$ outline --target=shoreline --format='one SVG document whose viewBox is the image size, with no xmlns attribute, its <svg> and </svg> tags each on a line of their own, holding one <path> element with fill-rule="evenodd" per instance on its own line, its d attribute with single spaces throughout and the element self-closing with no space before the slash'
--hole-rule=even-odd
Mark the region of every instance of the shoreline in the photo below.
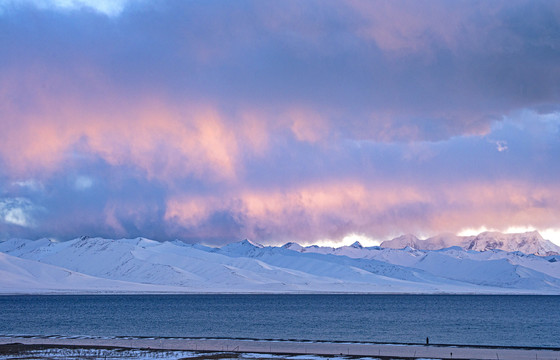
<svg viewBox="0 0 560 360">
<path fill-rule="evenodd" d="M 165 341 L 169 340 L 178 341 L 227 341 L 254 342 L 287 343 L 308 344 L 372 345 L 395 346 L 427 346 L 423 343 L 407 342 L 359 341 L 361 340 L 316 340 L 287 338 L 283 339 L 277 338 L 243 338 L 221 337 L 209 337 L 205 336 L 201 337 L 153 336 L 102 336 L 80 335 L 67 336 L 65 335 L 38 335 L 0 334 L 0 345 L 6 339 L 36 339 L 45 340 L 49 339 L 64 340 L 105 340 L 109 341 L 114 340 L 118 341 L 143 340 Z M 467 344 L 439 343 L 430 343 L 429 347 L 456 348 L 495 349 L 530 350 L 547 350 L 560 352 L 560 346 L 541 346 L 521 345 L 517 346 L 511 345 Z"/>
<path fill-rule="evenodd" d="M 391 344 L 336 342 L 314 342 L 283 340 L 212 339 L 145 338 L 73 338 L 33 337 L 0 337 L 0 345 L 20 344 L 22 345 L 67 346 L 88 348 L 95 347 L 173 351 L 218 352 L 251 353 L 286 355 L 351 356 L 365 356 L 383 358 L 418 359 L 417 358 L 494 360 L 498 359 L 525 360 L 537 359 L 546 360 L 554 360 L 560 358 L 560 348 L 535 348 L 452 345 L 430 344 L 429 346 L 417 344 Z"/>
</svg>

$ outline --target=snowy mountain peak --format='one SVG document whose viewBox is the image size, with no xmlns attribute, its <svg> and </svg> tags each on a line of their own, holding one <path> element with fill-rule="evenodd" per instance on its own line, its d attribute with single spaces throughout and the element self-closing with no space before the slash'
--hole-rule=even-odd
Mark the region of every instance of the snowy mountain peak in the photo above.
<svg viewBox="0 0 560 360">
<path fill-rule="evenodd" d="M 552 255 L 560 253 L 560 247 L 543 238 L 538 231 L 530 231 L 530 232 L 510 234 L 504 234 L 497 232 L 484 232 L 476 236 L 465 248 L 468 250 L 482 251 L 499 249 L 510 252 L 515 251 L 520 251 L 527 254 L 532 254 L 544 256 L 547 255 Z"/>
<path fill-rule="evenodd" d="M 302 252 L 303 249 L 304 251 L 304 248 L 300 245 L 294 242 L 289 242 L 282 246 L 282 248 L 283 248 L 300 252 Z"/>
<path fill-rule="evenodd" d="M 418 250 L 418 242 L 420 241 L 415 235 L 411 234 L 405 234 L 391 240 L 381 242 L 381 247 L 384 248 L 402 249 L 406 247 L 410 247 Z"/>
<path fill-rule="evenodd" d="M 179 246 L 183 247 L 188 246 L 192 246 L 192 244 L 188 244 L 181 240 L 177 239 L 173 240 L 168 242 L 175 246 Z"/>
<path fill-rule="evenodd" d="M 263 245 L 253 242 L 247 239 L 239 242 L 231 243 L 215 250 L 218 252 L 227 254 L 231 256 L 252 256 L 256 254 L 260 253 L 260 251 L 264 249 Z"/>
<path fill-rule="evenodd" d="M 537 238 L 541 240 L 545 240 L 539 232 L 540 231 L 535 230 L 533 231 L 529 231 L 524 233 L 525 235 L 530 236 Z"/>
<path fill-rule="evenodd" d="M 245 239 L 238 243 L 244 246 L 249 246 L 259 248 L 264 248 L 264 246 L 263 245 L 252 241 L 248 239 Z"/>
<path fill-rule="evenodd" d="M 413 235 L 404 235 L 382 243 L 381 247 L 385 248 L 402 249 L 408 246 L 420 250 L 437 250 L 457 246 L 467 250 L 479 251 L 500 250 L 511 252 L 519 251 L 528 254 L 533 254 L 541 256 L 560 254 L 560 247 L 547 240 L 543 239 L 538 231 L 531 231 L 531 232 L 511 234 L 505 234 L 498 232 L 483 232 L 476 236 L 459 236 L 452 234 L 444 234 L 435 236 L 424 240 L 420 240 Z"/>
<path fill-rule="evenodd" d="M 354 243 L 349 246 L 356 249 L 362 249 L 363 247 L 359 241 L 358 241 L 354 242 Z"/>
</svg>

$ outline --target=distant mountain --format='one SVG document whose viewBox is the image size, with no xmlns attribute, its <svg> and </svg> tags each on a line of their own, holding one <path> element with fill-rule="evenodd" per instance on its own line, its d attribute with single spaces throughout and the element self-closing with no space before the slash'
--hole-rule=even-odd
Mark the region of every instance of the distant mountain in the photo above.
<svg viewBox="0 0 560 360">
<path fill-rule="evenodd" d="M 420 250 L 437 250 L 450 247 L 457 246 L 467 250 L 481 251 L 494 250 L 502 250 L 510 252 L 519 251 L 528 254 L 533 254 L 542 256 L 555 255 L 560 254 L 560 247 L 549 241 L 544 239 L 536 230 L 531 232 L 510 234 L 505 234 L 497 232 L 484 232 L 476 236 L 459 236 L 451 234 L 444 234 L 429 238 L 425 240 L 420 240 L 412 235 L 404 235 L 391 240 L 382 242 L 381 247 L 387 248 L 400 249 L 408 247 Z"/>
<path fill-rule="evenodd" d="M 142 284 L 132 282 L 118 281 L 86 275 L 63 268 L 31 260 L 22 259 L 17 257 L 8 255 L 0 252 L 0 293 L 51 293 L 55 292 L 76 293 L 114 293 L 130 292 L 134 293 L 139 292 L 143 293 L 150 292 L 176 292 L 182 289 L 170 286 L 162 286 Z"/>
<path fill-rule="evenodd" d="M 382 242 L 381 247 L 398 249 L 402 249 L 408 247 L 418 249 L 422 241 L 412 234 L 405 234 L 391 240 Z"/>
<path fill-rule="evenodd" d="M 543 239 L 541 235 L 536 231 L 531 232 L 514 234 L 503 234 L 496 232 L 485 232 L 480 234 L 470 241 L 466 249 L 469 250 L 482 251 L 498 249 L 506 251 L 519 251 L 528 254 L 532 254 L 544 256 L 549 255 L 558 255 L 560 252 L 560 247 L 547 240 Z"/>
<path fill-rule="evenodd" d="M 483 234 L 471 239 L 461 247 L 448 247 L 442 250 L 423 250 L 415 248 L 423 242 L 409 235 L 399 241 L 407 245 L 402 249 L 364 247 L 357 242 L 349 246 L 338 247 L 302 246 L 291 242 L 281 247 L 265 246 L 246 240 L 217 248 L 177 241 L 160 242 L 143 238 L 115 240 L 83 237 L 64 242 L 41 239 L 36 241 L 17 239 L 0 242 L 0 293 L 90 293 L 109 292 L 266 293 L 312 293 L 317 292 L 340 293 L 457 293 L 560 294 L 560 256 L 537 256 L 516 251 L 509 252 L 496 249 L 507 244 L 517 244 L 515 248 L 532 249 L 543 242 L 539 236 L 527 234 L 514 237 Z M 456 242 L 451 236 L 432 240 L 432 246 L 445 246 Z M 471 249 L 489 249 L 475 252 Z M 470 250 L 463 248 L 472 245 Z"/>
</svg>

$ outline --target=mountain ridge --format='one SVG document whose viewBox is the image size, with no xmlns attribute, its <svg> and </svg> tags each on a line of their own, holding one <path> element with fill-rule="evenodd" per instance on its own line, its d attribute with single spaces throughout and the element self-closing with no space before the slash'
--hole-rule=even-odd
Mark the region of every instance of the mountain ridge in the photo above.
<svg viewBox="0 0 560 360">
<path fill-rule="evenodd" d="M 265 246 L 245 240 L 220 247 L 212 247 L 175 241 L 161 242 L 143 238 L 129 239 L 109 239 L 90 237 L 82 237 L 64 242 L 57 242 L 46 239 L 35 240 L 13 239 L 0 243 L 0 293 L 91 292 L 261 293 L 364 293 L 539 294 L 560 294 L 560 255 L 540 256 L 516 251 L 510 252 L 484 246 L 485 251 L 468 250 L 457 246 L 434 250 L 423 250 L 408 246 L 402 249 L 363 247 L 360 243 L 338 247 L 302 246 L 291 242 L 283 246 Z M 533 238 L 530 234 L 517 237 L 519 245 Z M 486 234 L 473 244 L 484 244 L 491 236 Z"/>
<path fill-rule="evenodd" d="M 419 239 L 413 235 L 404 235 L 381 243 L 380 247 L 399 249 L 409 246 L 415 249 L 422 250 L 437 250 L 457 246 L 467 250 L 481 251 L 494 250 L 502 250 L 510 252 L 516 251 L 520 251 L 527 254 L 532 254 L 541 256 L 560 255 L 560 246 L 556 245 L 550 241 L 543 238 L 538 231 L 531 231 L 523 233 L 513 233 L 507 234 L 487 231 L 474 236 L 460 236 L 452 234 L 444 234 L 438 235 L 422 240 Z"/>
</svg>

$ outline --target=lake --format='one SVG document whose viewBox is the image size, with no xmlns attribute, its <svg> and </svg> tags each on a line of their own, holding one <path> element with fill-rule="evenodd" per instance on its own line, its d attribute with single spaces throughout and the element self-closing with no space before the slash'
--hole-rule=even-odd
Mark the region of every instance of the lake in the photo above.
<svg viewBox="0 0 560 360">
<path fill-rule="evenodd" d="M 560 296 L 395 295 L 225 295 L 54 295 L 0 296 L 0 335 L 77 336 L 110 337 L 157 337 L 279 339 L 405 343 L 424 343 L 427 336 L 433 344 L 451 344 L 560 347 Z"/>
</svg>

